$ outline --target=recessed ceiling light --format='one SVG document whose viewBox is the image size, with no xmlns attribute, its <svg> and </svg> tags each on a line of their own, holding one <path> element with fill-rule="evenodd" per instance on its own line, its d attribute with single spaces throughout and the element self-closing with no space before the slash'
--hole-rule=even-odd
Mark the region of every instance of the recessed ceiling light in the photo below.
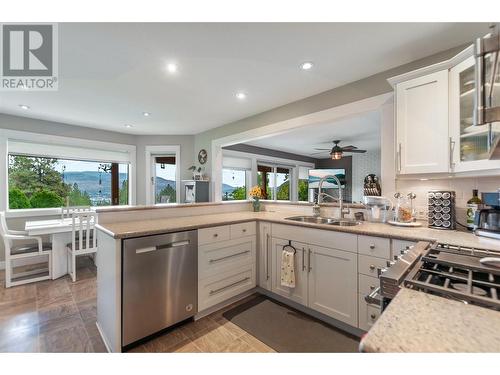
<svg viewBox="0 0 500 375">
<path fill-rule="evenodd" d="M 28 105 L 20 104 L 19 107 L 24 110 L 29 110 L 30 108 Z"/>
<path fill-rule="evenodd" d="M 134 125 L 127 124 L 123 125 L 127 128 L 132 128 L 133 126 Z"/>
<path fill-rule="evenodd" d="M 148 112 L 147 112 L 143 112 L 143 116 L 146 117 L 148 117 L 152 114 Z"/>
<path fill-rule="evenodd" d="M 176 64 L 172 63 L 168 63 L 166 68 L 169 73 L 176 73 L 178 69 L 178 66 Z"/>
<path fill-rule="evenodd" d="M 309 70 L 313 67 L 313 63 L 311 62 L 305 62 L 301 64 L 301 69 L 304 70 Z"/>
<path fill-rule="evenodd" d="M 243 92 L 240 92 L 236 93 L 236 98 L 240 100 L 242 100 L 246 99 L 246 94 Z"/>
</svg>

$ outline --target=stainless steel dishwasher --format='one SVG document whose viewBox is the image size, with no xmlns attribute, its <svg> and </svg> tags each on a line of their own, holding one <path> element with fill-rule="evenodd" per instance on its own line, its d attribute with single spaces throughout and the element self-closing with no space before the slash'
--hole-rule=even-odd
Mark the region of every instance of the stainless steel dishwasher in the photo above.
<svg viewBox="0 0 500 375">
<path fill-rule="evenodd" d="M 122 345 L 124 347 L 134 342 L 193 316 L 197 313 L 197 231 L 187 231 L 162 235 L 158 235 L 124 240 L 123 246 L 122 275 Z"/>
</svg>

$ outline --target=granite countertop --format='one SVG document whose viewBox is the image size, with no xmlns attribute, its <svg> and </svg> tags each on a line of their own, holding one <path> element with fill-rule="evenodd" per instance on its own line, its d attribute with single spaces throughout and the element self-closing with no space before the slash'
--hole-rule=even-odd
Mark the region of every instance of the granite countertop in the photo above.
<svg viewBox="0 0 500 375">
<path fill-rule="evenodd" d="M 412 241 L 425 240 L 478 248 L 496 250 L 500 251 L 500 240 L 488 239 L 483 237 L 479 237 L 467 232 L 438 230 L 424 227 L 413 228 L 392 226 L 387 224 L 363 222 L 358 226 L 342 227 L 330 225 L 297 222 L 284 219 L 291 216 L 302 215 L 303 213 L 290 211 L 276 212 L 267 211 L 261 212 L 243 211 L 237 212 L 191 216 L 186 216 L 171 218 L 132 221 L 101 224 L 97 225 L 98 229 L 117 239 L 121 239 L 203 228 L 256 220 L 305 227 L 383 237 L 408 240 Z"/>
<path fill-rule="evenodd" d="M 370 330 L 363 338 L 360 345 L 360 350 L 364 352 L 500 352 L 500 312 L 489 309 L 471 305 L 422 292 L 403 288 L 395 297 L 381 316 Z"/>
</svg>

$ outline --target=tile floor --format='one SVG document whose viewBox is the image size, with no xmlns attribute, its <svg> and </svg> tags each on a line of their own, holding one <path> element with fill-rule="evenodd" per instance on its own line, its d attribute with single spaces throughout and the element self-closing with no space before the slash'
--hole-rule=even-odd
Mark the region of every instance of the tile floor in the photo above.
<svg viewBox="0 0 500 375">
<path fill-rule="evenodd" d="M 0 352 L 105 352 L 106 350 L 95 325 L 96 319 L 96 269 L 89 258 L 81 257 L 78 261 L 78 280 L 75 284 L 67 277 L 52 281 L 47 281 L 19 286 L 5 289 L 4 272 L 0 270 Z M 222 314 L 236 305 L 232 305 L 200 320 L 184 325 L 130 350 L 130 352 L 272 352 L 275 351 L 223 317 Z"/>
</svg>

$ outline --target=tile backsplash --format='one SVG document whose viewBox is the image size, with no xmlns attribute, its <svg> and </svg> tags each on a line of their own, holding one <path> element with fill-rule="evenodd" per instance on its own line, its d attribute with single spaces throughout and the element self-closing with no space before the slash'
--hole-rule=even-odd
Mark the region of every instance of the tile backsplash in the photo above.
<svg viewBox="0 0 500 375">
<path fill-rule="evenodd" d="M 420 181 L 422 180 L 396 180 L 396 191 L 403 193 L 414 192 L 417 196 L 415 200 L 416 209 L 426 215 L 427 211 L 427 192 L 431 190 L 451 190 L 456 192 L 457 220 L 462 223 L 465 221 L 465 209 L 467 202 L 472 196 L 472 189 L 479 189 L 479 197 L 482 192 L 492 192 L 497 191 L 500 187 L 500 173 L 499 176 L 464 178 L 451 178 Z"/>
</svg>

